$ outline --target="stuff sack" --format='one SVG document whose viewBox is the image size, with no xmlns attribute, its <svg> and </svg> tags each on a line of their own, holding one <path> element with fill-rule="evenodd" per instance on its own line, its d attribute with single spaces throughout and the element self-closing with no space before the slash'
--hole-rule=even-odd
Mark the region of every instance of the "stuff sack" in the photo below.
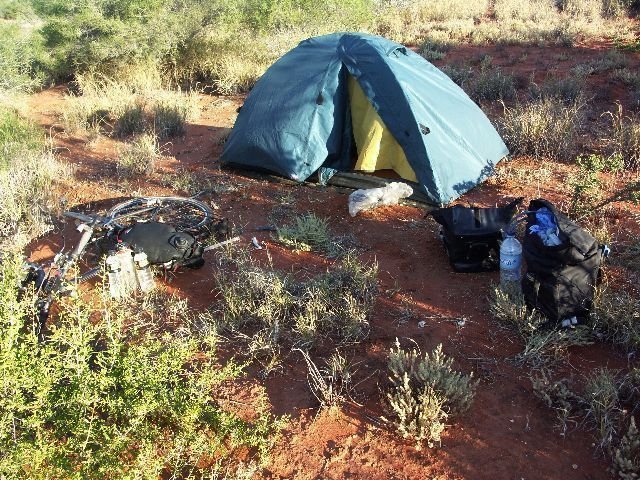
<svg viewBox="0 0 640 480">
<path fill-rule="evenodd" d="M 528 268 L 522 282 L 523 293 L 528 306 L 537 309 L 552 322 L 558 322 L 575 317 L 582 320 L 587 316 L 592 306 L 599 271 L 603 256 L 603 248 L 592 235 L 561 213 L 548 201 L 541 199 L 530 201 L 527 217 L 527 226 L 523 244 L 523 253 Z"/>
<path fill-rule="evenodd" d="M 203 255 L 203 247 L 194 236 L 186 232 L 179 232 L 171 225 L 159 222 L 145 222 L 136 224 L 120 231 L 109 241 L 114 242 L 125 242 L 135 251 L 143 251 L 151 265 L 163 265 L 168 267 L 183 266 L 191 268 L 199 268 L 204 265 Z M 105 251 L 113 248 L 107 245 L 102 247 Z"/>
<path fill-rule="evenodd" d="M 392 182 L 384 187 L 365 189 L 359 189 L 353 192 L 349 196 L 348 207 L 351 217 L 355 216 L 358 212 L 373 209 L 382 206 L 397 205 L 401 199 L 409 197 L 413 194 L 413 188 L 405 183 L 399 182 Z"/>
<path fill-rule="evenodd" d="M 455 206 L 434 210 L 431 214 L 436 222 L 443 226 L 440 233 L 452 267 L 457 272 L 476 272 L 497 270 L 499 266 L 499 248 L 502 237 L 501 231 L 508 226 L 523 198 L 519 198 L 505 206 L 490 208 Z"/>
</svg>

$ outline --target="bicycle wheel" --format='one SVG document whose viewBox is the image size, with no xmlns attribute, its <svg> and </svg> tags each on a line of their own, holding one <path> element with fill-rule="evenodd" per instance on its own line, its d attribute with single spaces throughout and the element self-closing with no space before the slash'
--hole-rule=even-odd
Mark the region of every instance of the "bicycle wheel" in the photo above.
<svg viewBox="0 0 640 480">
<path fill-rule="evenodd" d="M 209 226 L 214 220 L 213 212 L 207 205 L 200 201 L 190 198 L 167 196 L 169 197 L 141 197 L 132 199 L 116 205 L 106 215 L 113 220 L 114 224 L 120 227 L 125 227 L 133 223 L 154 222 L 166 223 L 173 226 L 179 231 L 187 232 L 197 237 L 204 237 L 210 234 Z"/>
</svg>

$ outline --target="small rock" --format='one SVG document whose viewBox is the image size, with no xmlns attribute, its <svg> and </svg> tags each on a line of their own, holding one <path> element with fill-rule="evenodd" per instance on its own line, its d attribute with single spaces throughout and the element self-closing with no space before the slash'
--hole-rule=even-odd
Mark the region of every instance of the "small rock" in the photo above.
<svg viewBox="0 0 640 480">
<path fill-rule="evenodd" d="M 578 469 L 578 465 L 576 464 L 572 464 L 572 467 L 574 470 Z"/>
<path fill-rule="evenodd" d="M 420 328 L 424 328 L 426 325 L 426 321 L 424 320 L 422 320 L 418 322 L 418 327 Z"/>
</svg>

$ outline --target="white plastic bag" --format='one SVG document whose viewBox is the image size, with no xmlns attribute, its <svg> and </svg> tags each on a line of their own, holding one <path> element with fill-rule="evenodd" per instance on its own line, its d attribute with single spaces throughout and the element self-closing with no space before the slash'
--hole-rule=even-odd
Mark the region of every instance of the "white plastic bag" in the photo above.
<svg viewBox="0 0 640 480">
<path fill-rule="evenodd" d="M 359 189 L 350 194 L 348 206 L 350 215 L 354 216 L 360 211 L 372 209 L 384 205 L 395 205 L 399 203 L 400 199 L 405 198 L 413 194 L 413 188 L 403 182 L 393 182 L 384 187 L 368 189 Z"/>
</svg>

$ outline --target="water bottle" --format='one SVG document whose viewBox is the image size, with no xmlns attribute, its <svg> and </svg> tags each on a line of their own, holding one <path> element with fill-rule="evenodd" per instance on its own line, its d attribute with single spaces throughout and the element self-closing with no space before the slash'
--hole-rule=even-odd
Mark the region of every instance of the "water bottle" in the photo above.
<svg viewBox="0 0 640 480">
<path fill-rule="evenodd" d="M 139 286 L 142 292 L 146 293 L 153 289 L 155 285 L 153 274 L 150 267 L 146 253 L 142 252 L 138 252 L 133 256 L 136 269 L 136 273 Z"/>
<path fill-rule="evenodd" d="M 506 289 L 514 285 L 519 291 L 522 257 L 522 247 L 515 235 L 515 231 L 511 230 L 507 230 L 504 235 L 504 239 L 500 247 L 500 283 L 502 288 Z"/>
<path fill-rule="evenodd" d="M 106 259 L 107 275 L 108 279 L 110 296 L 113 298 L 121 298 L 122 294 L 121 281 L 121 270 L 120 263 L 118 258 L 115 254 L 115 252 L 111 251 Z"/>
<path fill-rule="evenodd" d="M 116 256 L 118 259 L 121 270 L 121 290 L 123 295 L 130 293 L 137 289 L 138 285 L 138 281 L 136 275 L 136 270 L 133 258 L 133 251 L 127 244 L 123 243 L 118 245 L 118 249 Z"/>
</svg>

